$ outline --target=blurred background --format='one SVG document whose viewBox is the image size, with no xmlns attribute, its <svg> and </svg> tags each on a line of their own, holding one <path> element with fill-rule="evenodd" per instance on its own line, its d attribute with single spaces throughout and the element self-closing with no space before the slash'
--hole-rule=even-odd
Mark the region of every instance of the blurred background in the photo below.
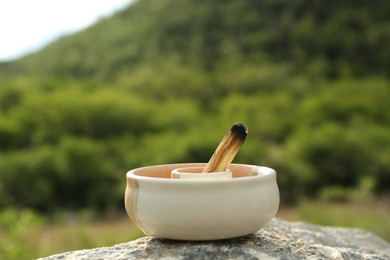
<svg viewBox="0 0 390 260">
<path fill-rule="evenodd" d="M 357 227 L 369 230 L 390 241 L 390 59 L 390 1 L 346 1 L 212 0 L 137 0 L 118 4 L 115 12 L 107 13 L 99 19 L 92 18 L 82 25 L 83 29 L 72 31 L 27 54 L 0 61 L 0 259 L 28 259 L 66 251 L 121 243 L 142 236 L 126 216 L 123 204 L 125 173 L 130 169 L 148 165 L 182 162 L 207 162 L 221 139 L 234 122 L 244 122 L 249 129 L 249 135 L 234 162 L 269 166 L 277 170 L 282 205 L 277 216 L 287 220 L 301 220 L 316 224 Z M 25 35 L 27 31 L 15 28 L 14 34 Z M 64 19 L 73 19 L 70 10 Z M 37 27 L 50 26 L 49 20 Z"/>
</svg>

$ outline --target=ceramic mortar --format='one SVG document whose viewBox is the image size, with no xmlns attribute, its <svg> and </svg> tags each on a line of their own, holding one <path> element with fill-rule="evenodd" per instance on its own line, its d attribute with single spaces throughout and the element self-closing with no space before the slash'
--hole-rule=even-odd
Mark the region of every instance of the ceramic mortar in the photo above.
<svg viewBox="0 0 390 260">
<path fill-rule="evenodd" d="M 228 167 L 232 173 L 232 178 L 208 179 L 201 179 L 171 178 L 171 172 L 177 168 L 198 167 L 205 167 L 206 163 L 188 163 L 184 164 L 169 164 L 144 167 L 131 170 L 127 173 L 127 185 L 125 195 L 125 205 L 128 216 L 146 235 L 169 239 L 184 240 L 212 240 L 233 238 L 250 234 L 264 227 L 276 215 L 279 205 L 279 192 L 276 180 L 276 172 L 271 168 L 260 166 L 241 164 L 232 164 Z"/>
</svg>

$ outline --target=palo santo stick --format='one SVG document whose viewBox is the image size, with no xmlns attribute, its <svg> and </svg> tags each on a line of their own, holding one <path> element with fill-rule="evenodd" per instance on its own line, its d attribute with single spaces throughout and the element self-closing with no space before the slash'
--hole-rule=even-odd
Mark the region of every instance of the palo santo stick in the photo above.
<svg viewBox="0 0 390 260">
<path fill-rule="evenodd" d="M 203 173 L 214 172 L 221 172 L 225 171 L 232 161 L 238 152 L 241 146 L 245 140 L 248 130 L 244 124 L 240 123 L 235 123 L 232 127 L 224 137 L 220 143 L 206 166 L 203 171 Z"/>
</svg>

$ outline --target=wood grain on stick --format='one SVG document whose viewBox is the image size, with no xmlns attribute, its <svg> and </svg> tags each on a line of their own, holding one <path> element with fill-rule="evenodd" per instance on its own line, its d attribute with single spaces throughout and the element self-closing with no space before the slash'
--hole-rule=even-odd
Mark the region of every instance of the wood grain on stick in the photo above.
<svg viewBox="0 0 390 260">
<path fill-rule="evenodd" d="M 235 123 L 232 127 L 224 137 L 220 143 L 206 166 L 203 171 L 203 173 L 214 172 L 221 172 L 226 170 L 231 163 L 238 152 L 241 146 L 244 142 L 248 131 L 247 127 L 241 123 Z"/>
</svg>

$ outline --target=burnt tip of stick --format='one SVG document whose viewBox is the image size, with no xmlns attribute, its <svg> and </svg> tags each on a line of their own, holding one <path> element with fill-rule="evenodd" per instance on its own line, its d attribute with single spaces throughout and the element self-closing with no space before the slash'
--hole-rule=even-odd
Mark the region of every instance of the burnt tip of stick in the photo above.
<svg viewBox="0 0 390 260">
<path fill-rule="evenodd" d="M 248 133 L 248 129 L 244 124 L 240 123 L 235 123 L 230 130 L 231 133 L 239 137 L 244 141 Z"/>
</svg>

